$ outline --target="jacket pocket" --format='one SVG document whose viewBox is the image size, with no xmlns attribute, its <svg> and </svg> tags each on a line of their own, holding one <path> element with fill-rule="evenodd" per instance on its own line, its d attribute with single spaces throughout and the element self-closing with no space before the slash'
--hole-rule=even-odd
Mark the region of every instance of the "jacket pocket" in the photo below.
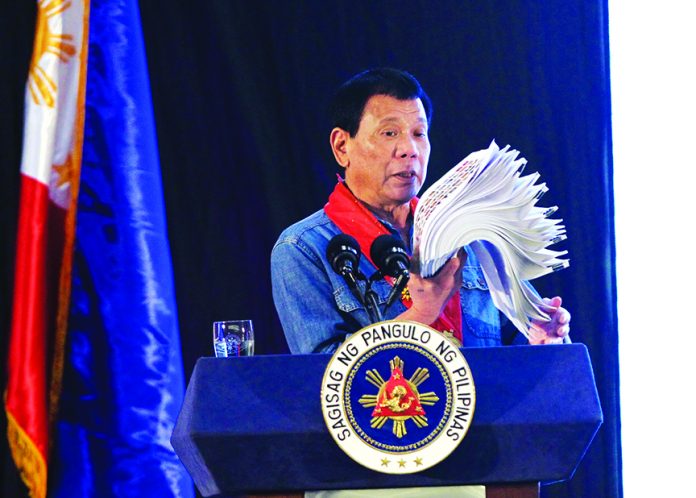
<svg viewBox="0 0 696 498">
<path fill-rule="evenodd" d="M 463 277 L 460 298 L 462 310 L 463 332 L 464 345 L 468 347 L 486 347 L 502 345 L 500 327 L 500 313 L 493 303 L 487 284 L 480 266 L 465 266 L 462 273 Z"/>
</svg>

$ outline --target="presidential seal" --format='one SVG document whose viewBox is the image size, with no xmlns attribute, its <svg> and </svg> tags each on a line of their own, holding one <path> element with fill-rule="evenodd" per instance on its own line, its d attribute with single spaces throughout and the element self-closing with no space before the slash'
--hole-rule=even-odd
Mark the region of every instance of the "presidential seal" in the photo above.
<svg viewBox="0 0 696 498">
<path fill-rule="evenodd" d="M 400 474 L 419 472 L 435 465 L 448 456 L 463 439 L 472 421 L 475 405 L 475 387 L 468 364 L 456 345 L 436 330 L 415 322 L 401 321 L 384 321 L 369 326 L 350 336 L 333 355 L 326 369 L 322 384 L 321 399 L 323 414 L 329 431 L 336 442 L 347 455 L 360 464 L 378 472 Z"/>
</svg>

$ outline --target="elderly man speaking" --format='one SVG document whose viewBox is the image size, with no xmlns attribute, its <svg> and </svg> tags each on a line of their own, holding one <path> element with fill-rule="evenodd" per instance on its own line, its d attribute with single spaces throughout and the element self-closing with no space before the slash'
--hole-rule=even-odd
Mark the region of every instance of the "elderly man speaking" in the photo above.
<svg viewBox="0 0 696 498">
<path fill-rule="evenodd" d="M 336 161 L 345 171 L 345 178 L 337 183 L 324 208 L 284 230 L 273 249 L 271 259 L 274 300 L 290 350 L 294 353 L 331 352 L 349 335 L 372 323 L 371 314 L 346 281 L 334 271 L 326 255 L 329 242 L 340 233 L 352 235 L 364 250 L 358 269 L 367 276 L 377 271 L 369 257 L 369 247 L 378 236 L 388 234 L 400 238 L 409 252 L 417 195 L 426 178 L 430 149 L 428 132 L 432 111 L 431 101 L 417 80 L 406 71 L 381 67 L 357 74 L 338 89 L 331 107 L 332 128 L 330 135 L 330 144 Z M 384 319 L 410 320 L 429 325 L 468 347 L 497 346 L 505 344 L 541 344 L 562 342 L 569 334 L 570 313 L 562 307 L 560 296 L 545 300 L 552 308 L 550 322 L 533 322 L 527 338 L 511 327 L 501 328 L 501 315 L 494 305 L 480 266 L 472 251 L 465 247 L 432 278 L 424 278 L 413 272 L 400 299 L 385 310 Z M 392 289 L 393 281 L 381 278 L 372 285 L 378 305 L 384 305 Z"/>
</svg>

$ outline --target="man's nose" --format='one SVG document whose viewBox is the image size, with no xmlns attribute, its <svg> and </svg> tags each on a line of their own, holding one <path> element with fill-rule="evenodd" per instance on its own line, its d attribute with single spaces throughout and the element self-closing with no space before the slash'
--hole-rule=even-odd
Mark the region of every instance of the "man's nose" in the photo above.
<svg viewBox="0 0 696 498">
<path fill-rule="evenodd" d="M 397 148 L 397 157 L 404 158 L 414 158 L 418 156 L 418 149 L 415 142 L 414 138 L 409 135 L 402 135 L 398 143 Z"/>
</svg>

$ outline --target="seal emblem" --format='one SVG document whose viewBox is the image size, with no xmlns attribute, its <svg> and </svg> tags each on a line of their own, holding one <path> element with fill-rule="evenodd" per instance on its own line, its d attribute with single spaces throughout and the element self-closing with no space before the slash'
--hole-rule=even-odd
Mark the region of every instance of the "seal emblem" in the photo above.
<svg viewBox="0 0 696 498">
<path fill-rule="evenodd" d="M 441 333 L 419 323 L 404 321 L 385 321 L 367 327 L 350 336 L 334 354 L 327 367 L 322 384 L 321 401 L 325 420 L 334 440 L 356 462 L 375 471 L 396 474 L 412 473 L 427 469 L 443 460 L 458 446 L 469 428 L 475 408 L 475 389 L 469 366 L 457 346 Z"/>
<path fill-rule="evenodd" d="M 368 381 L 379 388 L 379 393 L 375 395 L 366 394 L 361 397 L 359 401 L 362 406 L 374 408 L 370 425 L 374 428 L 381 428 L 389 420 L 393 421 L 393 434 L 398 438 L 402 438 L 407 432 L 405 424 L 406 420 L 412 419 L 418 427 L 427 427 L 427 417 L 422 405 L 432 405 L 440 399 L 434 392 L 419 394 L 416 387 L 429 377 L 428 368 L 418 368 L 409 380 L 404 378 L 402 360 L 396 355 L 390 362 L 391 374 L 389 380 L 385 382 L 376 369 L 367 372 Z"/>
</svg>

